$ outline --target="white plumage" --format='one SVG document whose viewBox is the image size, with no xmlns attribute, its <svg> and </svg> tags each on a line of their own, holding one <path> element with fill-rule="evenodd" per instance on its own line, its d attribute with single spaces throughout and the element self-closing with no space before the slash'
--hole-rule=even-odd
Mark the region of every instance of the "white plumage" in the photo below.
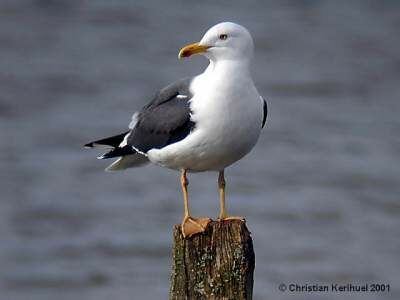
<svg viewBox="0 0 400 300">
<path fill-rule="evenodd" d="M 190 99 L 191 118 L 196 124 L 196 128 L 183 140 L 160 149 L 153 149 L 148 152 L 148 157 L 151 162 L 173 169 L 186 169 L 190 171 L 204 171 L 211 170 L 220 171 L 240 159 L 250 151 L 257 142 L 262 127 L 263 113 L 263 103 L 249 75 L 248 61 L 219 61 L 211 63 L 204 73 L 194 78 L 190 85 L 190 89 L 194 96 Z"/>
</svg>

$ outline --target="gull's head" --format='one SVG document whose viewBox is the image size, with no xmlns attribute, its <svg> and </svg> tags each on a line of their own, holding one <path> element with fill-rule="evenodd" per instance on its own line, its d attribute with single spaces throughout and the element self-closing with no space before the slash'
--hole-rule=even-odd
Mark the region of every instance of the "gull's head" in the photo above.
<svg viewBox="0 0 400 300">
<path fill-rule="evenodd" d="M 178 57 L 181 58 L 188 57 L 195 54 L 202 54 L 212 61 L 231 60 L 250 61 L 253 55 L 254 47 L 252 38 L 247 29 L 240 25 L 230 22 L 223 22 L 214 26 L 207 31 L 200 42 L 187 45 L 180 50 Z"/>
</svg>

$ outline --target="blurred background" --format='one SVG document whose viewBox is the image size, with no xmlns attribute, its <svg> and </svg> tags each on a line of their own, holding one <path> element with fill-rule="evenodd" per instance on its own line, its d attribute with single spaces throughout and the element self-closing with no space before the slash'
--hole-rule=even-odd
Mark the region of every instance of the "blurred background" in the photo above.
<svg viewBox="0 0 400 300">
<path fill-rule="evenodd" d="M 256 254 L 254 299 L 399 299 L 400 239 L 400 100 L 400 1 L 251 1 L 238 4 L 231 1 L 147 1 L 140 4 L 134 1 L 1 0 L 0 5 L 0 191 L 0 300 L 95 299 L 166 299 L 168 294 L 171 258 L 172 226 L 181 221 L 183 206 L 177 172 L 153 166 L 116 173 L 102 172 L 108 162 L 95 160 L 101 150 L 85 150 L 80 146 L 93 139 L 118 133 L 126 127 L 133 112 L 148 102 L 158 89 L 179 78 L 200 73 L 208 64 L 202 56 L 178 62 L 177 55 L 181 46 L 199 39 L 208 28 L 221 21 L 232 20 L 251 30 L 257 50 L 252 74 L 260 93 L 268 100 L 270 113 L 267 125 L 256 148 L 244 159 L 227 170 L 228 208 L 232 214 L 245 216 L 253 236 Z M 279 292 L 278 285 L 282 283 L 383 283 L 391 285 L 391 292 L 379 294 L 301 294 Z M 191 206 L 195 215 L 218 216 L 218 200 L 215 172 L 190 175 Z"/>
</svg>

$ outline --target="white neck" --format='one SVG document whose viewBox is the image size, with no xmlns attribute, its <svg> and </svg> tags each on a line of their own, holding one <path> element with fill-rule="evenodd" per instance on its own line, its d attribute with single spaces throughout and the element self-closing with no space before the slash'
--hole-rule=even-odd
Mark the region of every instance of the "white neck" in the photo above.
<svg viewBox="0 0 400 300">
<path fill-rule="evenodd" d="M 211 75 L 211 73 L 216 74 L 237 74 L 243 76 L 250 76 L 250 61 L 248 60 L 221 60 L 215 61 L 211 60 L 208 62 L 210 62 L 204 73 L 208 75 Z"/>
</svg>

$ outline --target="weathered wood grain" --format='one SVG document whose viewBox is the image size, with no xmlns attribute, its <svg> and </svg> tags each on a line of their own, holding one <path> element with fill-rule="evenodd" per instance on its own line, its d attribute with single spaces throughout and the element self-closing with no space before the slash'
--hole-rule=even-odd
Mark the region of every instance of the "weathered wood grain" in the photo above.
<svg viewBox="0 0 400 300">
<path fill-rule="evenodd" d="M 180 225 L 175 225 L 173 233 L 174 240 L 173 251 L 173 262 L 171 279 L 170 296 L 170 300 L 193 299 L 223 299 L 248 300 L 252 299 L 253 283 L 253 276 L 255 264 L 255 258 L 251 236 L 246 226 L 245 222 L 238 220 L 230 220 L 228 221 L 212 221 L 208 226 L 205 232 L 186 239 L 182 235 Z"/>
</svg>

